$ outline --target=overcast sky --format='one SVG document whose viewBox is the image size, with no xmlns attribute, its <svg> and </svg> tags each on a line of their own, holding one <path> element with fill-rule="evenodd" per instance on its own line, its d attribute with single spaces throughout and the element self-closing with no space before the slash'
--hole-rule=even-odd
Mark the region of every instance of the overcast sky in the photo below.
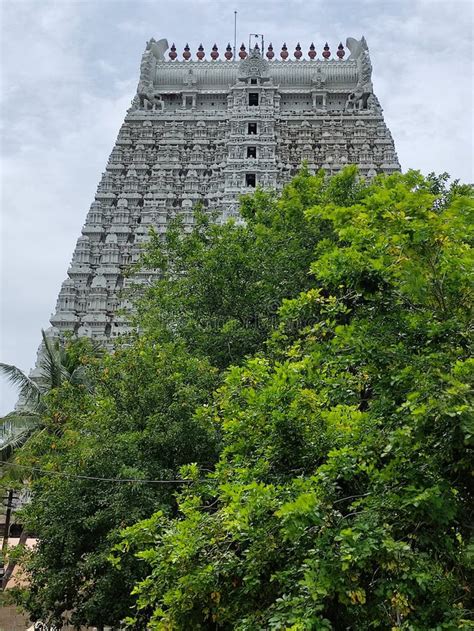
<svg viewBox="0 0 474 631">
<path fill-rule="evenodd" d="M 0 361 L 12 363 L 28 371 L 34 363 L 42 326 L 46 328 L 94 193 L 137 84 L 140 60 L 147 40 L 153 36 L 175 42 L 180 53 L 188 41 L 194 54 L 201 41 L 208 54 L 215 41 L 221 52 L 233 38 L 233 11 L 238 9 L 238 41 L 248 41 L 249 32 L 264 33 L 266 42 L 272 41 L 277 54 L 285 40 L 291 53 L 299 40 L 305 53 L 313 40 L 319 55 L 326 40 L 334 53 L 340 40 L 366 35 L 374 68 L 373 81 L 404 170 L 415 167 L 426 173 L 447 171 L 464 181 L 473 181 L 472 99 L 473 77 L 473 17 L 471 0 L 321 0 L 153 0 L 1 1 L 1 210 Z M 13 391 L 2 383 L 0 413 L 10 411 L 16 399 Z"/>
</svg>

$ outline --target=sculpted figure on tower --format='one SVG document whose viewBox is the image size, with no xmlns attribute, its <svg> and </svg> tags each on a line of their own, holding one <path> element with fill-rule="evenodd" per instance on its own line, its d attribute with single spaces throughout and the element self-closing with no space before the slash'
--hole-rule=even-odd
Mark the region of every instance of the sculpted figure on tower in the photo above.
<svg viewBox="0 0 474 631">
<path fill-rule="evenodd" d="M 138 106 L 142 109 L 149 109 L 154 110 L 158 108 L 164 110 L 164 102 L 159 94 L 155 91 L 154 84 L 154 80 L 156 65 L 156 61 L 165 61 L 165 53 L 168 47 L 168 43 L 166 39 L 162 39 L 157 41 L 152 38 L 147 43 L 146 49 L 142 56 L 140 67 L 140 76 L 137 89 L 136 101 L 138 101 Z"/>
<path fill-rule="evenodd" d="M 367 109 L 369 97 L 373 94 L 373 86 L 371 78 L 372 74 L 372 66 L 368 49 L 365 37 L 362 37 L 360 41 L 350 38 L 346 39 L 346 44 L 351 52 L 351 54 L 348 60 L 355 60 L 357 65 L 358 80 L 355 90 L 349 96 L 346 105 L 347 111 L 353 111 L 357 109 Z"/>
</svg>

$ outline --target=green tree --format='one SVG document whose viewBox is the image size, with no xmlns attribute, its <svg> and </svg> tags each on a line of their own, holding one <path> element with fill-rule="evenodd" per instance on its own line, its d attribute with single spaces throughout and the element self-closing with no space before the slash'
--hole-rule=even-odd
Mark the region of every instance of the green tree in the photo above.
<svg viewBox="0 0 474 631">
<path fill-rule="evenodd" d="M 178 518 L 159 511 L 151 518 L 124 531 L 115 551 L 115 564 L 128 563 L 131 554 L 148 566 L 147 576 L 135 586 L 136 612 L 130 628 L 163 629 L 354 629 L 467 629 L 473 625 L 469 613 L 473 544 L 469 521 L 473 506 L 469 475 L 472 462 L 472 390 L 474 363 L 470 358 L 472 289 L 472 226 L 473 196 L 470 187 L 447 187 L 444 179 L 412 172 L 380 178 L 353 198 L 318 199 L 304 214 L 316 233 L 324 227 L 327 237 L 315 245 L 311 264 L 312 286 L 281 306 L 279 323 L 265 352 L 229 370 L 212 406 L 202 407 L 195 415 L 204 422 L 220 422 L 223 449 L 215 472 L 181 492 Z M 333 183 L 338 193 L 350 171 Z M 182 475 L 198 475 L 187 467 Z"/>
<path fill-rule="evenodd" d="M 29 476 L 21 468 L 15 467 L 15 461 L 20 451 L 37 434 L 46 430 L 45 415 L 47 408 L 46 400 L 48 393 L 67 382 L 77 387 L 92 388 L 86 363 L 101 355 L 102 349 L 98 344 L 86 339 L 79 340 L 69 339 L 64 341 L 50 339 L 42 329 L 42 346 L 36 379 L 32 379 L 15 366 L 0 362 L 0 372 L 15 386 L 19 388 L 19 402 L 17 409 L 0 419 L 1 433 L 0 458 L 3 468 L 1 476 L 1 488 L 8 488 L 7 497 L 11 498 L 13 493 L 12 489 L 24 487 Z M 8 548 L 9 534 L 8 526 L 12 509 L 11 505 L 7 510 L 6 527 L 2 544 L 2 564 L 5 568 L 1 584 L 3 590 L 7 586 L 17 562 L 17 553 L 11 554 Z M 20 536 L 20 545 L 25 543 L 28 535 L 27 531 L 23 529 Z"/>
<path fill-rule="evenodd" d="M 178 344 L 157 345 L 145 335 L 98 361 L 93 370 L 94 390 L 79 389 L 66 380 L 45 397 L 46 410 L 43 415 L 46 431 L 36 434 L 17 458 L 18 466 L 27 471 L 34 466 L 36 474 L 31 481 L 32 500 L 24 509 L 21 517 L 26 529 L 38 536 L 38 546 L 32 551 L 26 551 L 22 560 L 28 579 L 28 589 L 19 591 L 15 597 L 34 619 L 57 624 L 68 614 L 73 624 L 101 626 L 117 624 L 130 611 L 132 583 L 142 575 L 142 564 L 133 559 L 120 571 L 107 561 L 111 545 L 117 540 L 120 529 L 150 515 L 158 506 L 170 517 L 175 511 L 175 488 L 183 483 L 178 471 L 181 465 L 194 461 L 204 468 L 211 468 L 216 458 L 215 432 L 212 426 L 192 417 L 194 409 L 208 401 L 216 383 L 217 372 L 204 360 L 191 357 Z"/>
<path fill-rule="evenodd" d="M 308 221 L 305 212 L 316 204 L 326 200 L 336 203 L 351 203 L 358 199 L 366 186 L 358 178 L 356 168 L 352 167 L 332 179 L 325 178 L 323 171 L 312 177 L 305 167 L 284 190 L 280 197 L 260 190 L 241 199 L 240 211 L 245 223 L 228 222 L 222 225 L 212 223 L 212 218 L 201 212 L 196 213 L 196 224 L 191 234 L 185 234 L 179 221 L 171 225 L 163 237 L 155 233 L 141 263 L 145 268 L 160 269 L 163 278 L 151 286 L 143 299 L 139 300 L 137 324 L 146 330 L 152 330 L 164 340 L 182 339 L 191 353 L 208 357 L 212 364 L 220 368 L 239 363 L 245 357 L 261 349 L 277 322 L 277 312 L 282 300 L 297 296 L 299 292 L 309 288 L 312 282 L 308 272 L 315 248 L 320 240 L 329 234 L 329 223 Z"/>
<path fill-rule="evenodd" d="M 79 391 L 64 382 L 46 397 L 43 415 L 44 432 L 32 442 L 22 460 L 23 466 L 94 477 L 124 477 L 123 471 L 135 466 L 137 477 L 174 479 L 181 464 L 195 462 L 212 467 L 216 457 L 218 433 L 208 422 L 204 433 L 200 418 L 191 420 L 194 407 L 208 398 L 218 383 L 218 372 L 207 363 L 222 368 L 261 347 L 276 323 L 276 312 L 282 298 L 294 296 L 308 285 L 308 268 L 316 242 L 325 234 L 323 227 L 311 228 L 303 212 L 318 200 L 334 196 L 336 187 L 321 174 L 314 178 L 304 169 L 279 199 L 261 191 L 242 200 L 242 212 L 248 224 L 216 226 L 198 211 L 196 229 L 187 236 L 178 224 L 171 227 L 163 244 L 155 234 L 143 264 L 162 268 L 164 277 L 139 303 L 137 325 L 144 337 L 105 361 L 104 371 L 94 373 L 95 393 Z M 33 500 L 24 515 L 25 524 L 40 537 L 39 547 L 26 563 L 31 576 L 30 590 L 20 598 L 31 614 L 56 621 L 65 610 L 74 611 L 74 621 L 97 624 L 118 620 L 128 613 L 130 588 L 141 564 L 131 563 L 128 570 L 115 571 L 106 561 L 107 551 L 118 528 L 152 514 L 157 506 L 174 511 L 174 493 L 169 486 L 151 490 L 139 484 L 125 503 L 123 487 L 113 491 L 108 483 L 99 484 L 101 501 L 109 506 L 98 526 L 92 516 L 98 501 L 97 481 L 49 475 L 33 481 Z M 341 195 L 353 199 L 362 187 L 353 168 L 338 180 Z M 188 403 L 175 418 L 169 399 L 187 395 Z M 79 589 L 79 581 L 87 575 L 91 589 Z M 194 378 L 200 397 L 186 390 Z M 197 365 L 203 367 L 206 378 L 196 378 Z M 150 453 L 150 446 L 165 441 L 156 453 Z M 183 365 L 167 377 L 179 357 Z M 91 463 L 97 462 L 102 475 L 98 475 Z M 157 425 L 157 409 L 164 410 Z M 65 516 L 58 525 L 59 514 Z"/>
<path fill-rule="evenodd" d="M 9 458 L 15 450 L 23 446 L 34 433 L 42 429 L 42 416 L 46 410 L 45 395 L 52 390 L 61 386 L 64 382 L 87 387 L 91 387 L 85 363 L 85 358 L 98 357 L 102 351 L 101 347 L 87 339 L 61 341 L 57 339 L 50 339 L 42 329 L 42 346 L 38 366 L 38 376 L 34 379 L 29 377 L 14 365 L 0 363 L 0 373 L 14 386 L 18 388 L 19 394 L 19 404 L 17 409 L 0 419 L 2 439 L 0 459 L 3 461 Z"/>
</svg>

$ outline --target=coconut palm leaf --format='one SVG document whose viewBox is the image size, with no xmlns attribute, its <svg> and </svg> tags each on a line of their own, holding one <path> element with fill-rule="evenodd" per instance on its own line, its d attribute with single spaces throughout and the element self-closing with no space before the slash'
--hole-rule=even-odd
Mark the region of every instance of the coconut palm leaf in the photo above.
<svg viewBox="0 0 474 631">
<path fill-rule="evenodd" d="M 0 445 L 0 462 L 5 462 L 11 458 L 12 454 L 16 452 L 24 446 L 32 434 L 36 431 L 35 428 L 27 428 L 14 434 L 10 434 L 5 442 Z"/>
<path fill-rule="evenodd" d="M 20 397 L 24 403 L 24 405 L 34 410 L 39 405 L 41 398 L 41 392 L 37 384 L 26 375 L 20 369 L 15 366 L 3 363 L 0 363 L 0 374 L 4 375 L 12 385 L 18 387 Z"/>
<path fill-rule="evenodd" d="M 0 419 L 0 461 L 4 461 L 8 459 L 14 451 L 18 450 L 26 443 L 30 436 L 37 432 L 41 425 L 41 414 L 27 411 L 23 412 L 13 412 Z"/>
<path fill-rule="evenodd" d="M 0 461 L 9 458 L 43 427 L 41 419 L 46 407 L 44 395 L 54 388 L 61 386 L 66 380 L 75 385 L 84 385 L 91 393 L 93 386 L 87 366 L 78 365 L 78 357 L 69 356 L 65 345 L 59 341 L 47 336 L 42 329 L 42 347 L 38 364 L 39 376 L 34 380 L 29 378 L 19 369 L 14 366 L 0 363 L 0 374 L 3 373 L 11 383 L 19 388 L 20 398 L 20 407 L 0 420 Z M 98 358 L 105 351 L 100 343 L 93 343 L 92 354 Z"/>
<path fill-rule="evenodd" d="M 65 352 L 61 345 L 47 336 L 44 330 L 42 330 L 43 352 L 41 355 L 39 364 L 44 378 L 47 382 L 47 389 L 49 390 L 60 386 L 63 381 L 68 379 L 70 376 L 64 365 L 66 363 Z"/>
<path fill-rule="evenodd" d="M 70 380 L 71 384 L 76 385 L 81 385 L 85 387 L 89 393 L 93 391 L 93 384 L 88 370 L 86 366 L 79 366 L 71 373 Z"/>
<path fill-rule="evenodd" d="M 41 418 L 41 412 L 23 409 L 17 411 L 11 412 L 0 419 L 0 435 L 19 431 L 26 427 L 37 426 Z"/>
</svg>

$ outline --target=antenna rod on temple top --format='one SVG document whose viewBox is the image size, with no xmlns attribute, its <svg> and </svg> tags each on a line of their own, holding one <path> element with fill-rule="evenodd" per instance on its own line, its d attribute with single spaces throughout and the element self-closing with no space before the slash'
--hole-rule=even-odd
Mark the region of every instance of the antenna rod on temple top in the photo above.
<svg viewBox="0 0 474 631">
<path fill-rule="evenodd" d="M 234 10 L 234 39 L 233 56 L 234 62 L 236 59 L 236 49 L 237 29 L 237 10 Z"/>
</svg>

